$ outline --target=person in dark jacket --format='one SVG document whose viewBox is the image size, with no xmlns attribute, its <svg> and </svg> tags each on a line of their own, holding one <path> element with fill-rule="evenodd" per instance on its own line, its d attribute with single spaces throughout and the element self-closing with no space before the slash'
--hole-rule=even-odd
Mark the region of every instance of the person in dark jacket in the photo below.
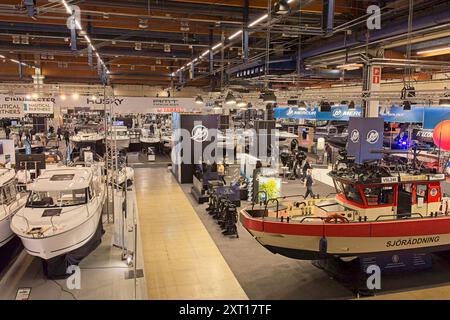
<svg viewBox="0 0 450 320">
<path fill-rule="evenodd" d="M 70 146 L 69 145 L 70 139 L 70 135 L 68 130 L 67 129 L 64 133 L 64 140 L 65 138 L 66 147 Z"/>
<path fill-rule="evenodd" d="M 8 139 L 9 141 L 10 137 L 11 129 L 8 127 L 5 128 L 6 139 Z"/>
<path fill-rule="evenodd" d="M 306 176 L 305 183 L 306 188 L 305 199 L 310 195 L 313 198 L 315 198 L 315 194 L 313 192 L 312 188 L 313 182 L 312 175 L 312 171 L 309 169 Z"/>
<path fill-rule="evenodd" d="M 332 149 L 330 145 L 328 144 L 327 143 L 325 149 L 327 156 L 327 162 L 331 164 L 332 164 Z"/>
<path fill-rule="evenodd" d="M 36 133 L 36 131 L 34 127 L 30 130 L 30 142 L 33 141 L 33 137 Z"/>
<path fill-rule="evenodd" d="M 61 127 L 58 127 L 57 131 L 58 141 L 61 141 L 62 137 L 61 138 L 62 134 L 62 130 Z"/>
<path fill-rule="evenodd" d="M 302 173 L 303 173 L 302 177 L 302 181 L 306 181 L 304 180 L 306 179 L 308 170 L 312 168 L 311 167 L 308 160 L 306 160 L 304 165 L 302 169 Z"/>
</svg>

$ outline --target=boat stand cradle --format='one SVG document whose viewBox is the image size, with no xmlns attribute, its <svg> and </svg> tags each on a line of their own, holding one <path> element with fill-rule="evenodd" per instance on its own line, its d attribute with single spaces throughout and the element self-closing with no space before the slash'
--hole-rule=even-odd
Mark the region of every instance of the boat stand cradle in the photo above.
<svg viewBox="0 0 450 320">
<path fill-rule="evenodd" d="M 1 247 L 0 248 L 0 275 L 13 263 L 23 249 L 23 246 L 21 240 L 16 236 L 14 236 L 14 237 Z M 1 275 L 0 278 L 1 280 Z"/>
<path fill-rule="evenodd" d="M 102 217 L 100 217 L 100 222 L 95 233 L 91 239 L 85 244 L 81 247 L 63 255 L 55 257 L 51 259 L 47 260 L 42 260 L 43 271 L 45 276 L 49 279 L 64 279 L 68 278 L 71 274 L 67 272 L 68 267 L 72 265 L 77 265 L 87 256 L 98 247 L 101 243 L 103 234 L 105 233 L 102 222 Z"/>
<path fill-rule="evenodd" d="M 369 283 L 373 283 L 373 276 L 376 272 L 369 266 L 375 266 L 379 267 L 382 284 L 382 275 L 390 276 L 400 273 L 427 270 L 432 268 L 432 255 L 429 253 L 403 253 L 401 254 L 385 254 L 359 257 L 349 261 L 344 261 L 339 258 L 331 258 L 320 260 L 313 260 L 312 264 L 316 267 L 326 272 L 332 278 L 354 293 L 357 297 L 362 296 L 372 296 L 383 291 L 376 289 L 369 289 Z"/>
</svg>

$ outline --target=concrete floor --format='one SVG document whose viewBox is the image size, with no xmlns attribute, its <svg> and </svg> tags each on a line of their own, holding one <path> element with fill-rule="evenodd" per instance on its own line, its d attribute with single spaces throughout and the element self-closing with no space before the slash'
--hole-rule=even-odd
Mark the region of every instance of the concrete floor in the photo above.
<svg viewBox="0 0 450 320">
<path fill-rule="evenodd" d="M 239 235 L 238 239 L 223 236 L 217 223 L 206 212 L 207 204 L 199 205 L 190 194 L 190 185 L 182 185 L 183 189 L 195 210 L 241 285 L 250 299 L 355 299 L 357 292 L 346 283 L 333 279 L 324 271 L 316 267 L 309 261 L 296 260 L 273 254 L 261 246 L 242 226 L 238 225 Z M 369 299 L 450 299 L 450 256 L 442 255 L 432 255 L 433 267 L 427 270 L 382 276 L 382 290 Z M 305 189 L 299 181 L 291 181 L 282 185 L 283 195 L 302 194 Z M 322 195 L 327 195 L 335 190 L 323 183 L 316 181 L 314 191 Z"/>
</svg>

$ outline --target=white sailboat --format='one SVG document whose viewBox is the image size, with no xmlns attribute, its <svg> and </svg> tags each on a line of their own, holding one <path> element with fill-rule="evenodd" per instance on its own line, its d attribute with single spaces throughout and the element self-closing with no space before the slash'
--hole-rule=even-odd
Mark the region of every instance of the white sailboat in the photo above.
<svg viewBox="0 0 450 320">
<path fill-rule="evenodd" d="M 17 192 L 15 175 L 15 171 L 12 169 L 0 169 L 0 230 L 0 248 L 13 238 L 14 234 L 11 230 L 10 227 L 11 220 L 14 214 L 25 205 L 26 199 L 23 193 L 22 195 Z"/>
<path fill-rule="evenodd" d="M 46 260 L 67 253 L 83 246 L 93 237 L 98 227 L 106 197 L 105 186 L 103 182 L 100 166 L 95 165 L 91 167 L 66 167 L 48 170 L 38 177 L 30 188 L 30 193 L 26 205 L 13 218 L 11 224 L 12 231 L 20 237 L 27 252 L 31 255 L 40 257 Z"/>
</svg>

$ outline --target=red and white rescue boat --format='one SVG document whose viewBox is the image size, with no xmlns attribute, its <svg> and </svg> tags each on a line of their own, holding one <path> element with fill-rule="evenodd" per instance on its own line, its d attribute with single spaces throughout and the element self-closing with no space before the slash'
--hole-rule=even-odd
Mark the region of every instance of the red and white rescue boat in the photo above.
<svg viewBox="0 0 450 320">
<path fill-rule="evenodd" d="M 398 252 L 430 252 L 450 250 L 450 232 L 449 199 L 443 196 L 440 181 L 445 179 L 444 174 L 417 174 L 395 173 L 362 182 L 355 180 L 349 175 L 341 175 L 330 173 L 334 181 L 337 193 L 334 199 L 296 200 L 290 197 L 271 200 L 264 206 L 244 208 L 240 213 L 240 220 L 243 226 L 265 247 L 272 252 L 296 259 L 311 260 L 332 257 L 349 257 Z"/>
</svg>

